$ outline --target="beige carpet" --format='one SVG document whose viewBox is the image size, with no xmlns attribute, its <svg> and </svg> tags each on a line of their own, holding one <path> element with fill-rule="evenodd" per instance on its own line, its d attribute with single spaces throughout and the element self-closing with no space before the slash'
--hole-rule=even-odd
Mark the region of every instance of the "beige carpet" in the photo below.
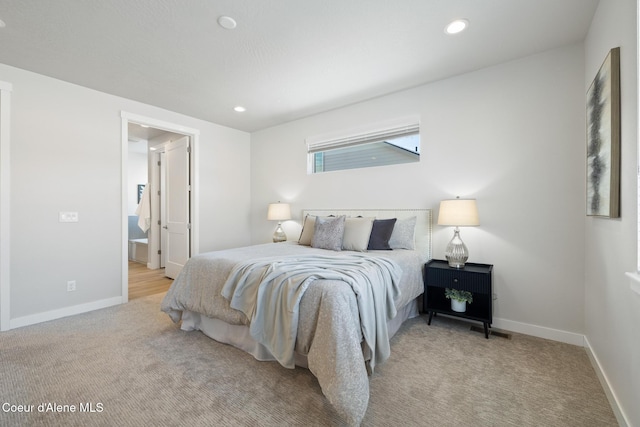
<svg viewBox="0 0 640 427">
<path fill-rule="evenodd" d="M 0 333 L 0 426 L 311 426 L 339 425 L 340 421 L 322 394 L 315 378 L 305 369 L 287 370 L 272 362 L 259 362 L 240 351 L 212 340 L 197 332 L 183 333 L 158 309 L 162 294 L 132 301 L 125 305 Z M 371 397 L 363 426 L 616 426 L 615 418 L 583 348 L 516 334 L 510 339 L 490 337 L 469 330 L 470 323 L 439 317 L 428 327 L 423 317 L 408 321 L 392 341 L 392 357 L 371 376 Z M 33 413 L 15 413 L 9 405 L 33 406 Z M 73 409 L 77 412 L 53 412 Z"/>
</svg>

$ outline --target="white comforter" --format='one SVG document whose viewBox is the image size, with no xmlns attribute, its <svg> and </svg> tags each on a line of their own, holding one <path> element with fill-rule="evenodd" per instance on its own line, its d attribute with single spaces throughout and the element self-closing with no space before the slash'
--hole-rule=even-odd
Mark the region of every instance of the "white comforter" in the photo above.
<svg viewBox="0 0 640 427">
<path fill-rule="evenodd" d="M 318 279 L 310 282 L 300 300 L 295 349 L 297 353 L 306 356 L 308 368 L 317 378 L 324 394 L 336 410 L 348 424 L 357 425 L 363 418 L 368 404 L 369 390 L 367 360 L 370 356 L 368 345 L 360 345 L 363 340 L 357 297 L 351 287 L 339 280 Z M 242 312 L 231 307 L 229 301 L 221 295 L 223 286 L 235 266 L 247 260 L 278 256 L 310 255 L 333 256 L 334 252 L 291 244 L 267 244 L 202 254 L 190 259 L 172 285 L 162 303 L 162 308 L 175 322 L 179 322 L 183 311 L 191 311 L 235 325 L 251 325 L 248 317 Z M 394 296 L 394 308 L 403 307 L 423 292 L 421 255 L 413 251 L 398 250 L 369 252 L 368 256 L 394 259 L 403 271 L 399 283 L 400 292 Z"/>
</svg>

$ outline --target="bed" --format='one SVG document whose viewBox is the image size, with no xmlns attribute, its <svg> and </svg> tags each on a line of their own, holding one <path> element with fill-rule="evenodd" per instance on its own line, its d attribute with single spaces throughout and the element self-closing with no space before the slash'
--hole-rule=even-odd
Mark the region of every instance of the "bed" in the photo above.
<svg viewBox="0 0 640 427">
<path fill-rule="evenodd" d="M 418 315 L 419 300 L 423 291 L 423 265 L 431 256 L 432 210 L 332 210 L 303 210 L 303 230 L 297 242 L 272 243 L 205 253 L 192 257 L 175 280 L 163 300 L 161 309 L 186 331 L 198 330 L 218 341 L 232 345 L 251 354 L 258 360 L 276 360 L 286 368 L 307 367 L 317 378 L 323 393 L 347 425 L 359 425 L 366 411 L 369 397 L 369 374 L 391 354 L 389 341 L 405 320 Z M 283 321 L 279 313 L 290 313 Z"/>
</svg>

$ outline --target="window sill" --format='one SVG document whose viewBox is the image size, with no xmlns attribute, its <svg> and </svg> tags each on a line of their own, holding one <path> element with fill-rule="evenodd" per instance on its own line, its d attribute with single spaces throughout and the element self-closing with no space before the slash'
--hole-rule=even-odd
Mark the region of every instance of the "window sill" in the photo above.
<svg viewBox="0 0 640 427">
<path fill-rule="evenodd" d="M 627 272 L 626 274 L 630 279 L 630 286 L 631 290 L 639 295 L 640 295 L 640 274 L 635 272 Z"/>
</svg>

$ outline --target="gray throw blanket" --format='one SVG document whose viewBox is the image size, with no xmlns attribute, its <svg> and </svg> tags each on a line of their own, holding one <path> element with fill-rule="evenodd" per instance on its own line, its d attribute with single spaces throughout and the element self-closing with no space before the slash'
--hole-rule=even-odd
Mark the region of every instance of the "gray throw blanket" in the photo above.
<svg viewBox="0 0 640 427">
<path fill-rule="evenodd" d="M 294 369 L 294 352 L 298 327 L 299 303 L 308 285 L 317 279 L 340 280 L 350 285 L 356 296 L 359 311 L 362 334 L 366 343 L 372 351 L 370 365 L 371 371 L 377 363 L 383 363 L 390 355 L 390 346 L 386 322 L 396 316 L 396 310 L 394 302 L 400 295 L 398 284 L 402 274 L 401 268 L 391 259 L 369 257 L 363 254 L 351 253 L 332 256 L 304 256 L 272 257 L 238 263 L 233 269 L 223 287 L 222 294 L 229 301 L 232 308 L 242 311 L 250 321 L 250 333 L 253 338 L 268 348 L 276 359 L 285 367 Z"/>
</svg>

